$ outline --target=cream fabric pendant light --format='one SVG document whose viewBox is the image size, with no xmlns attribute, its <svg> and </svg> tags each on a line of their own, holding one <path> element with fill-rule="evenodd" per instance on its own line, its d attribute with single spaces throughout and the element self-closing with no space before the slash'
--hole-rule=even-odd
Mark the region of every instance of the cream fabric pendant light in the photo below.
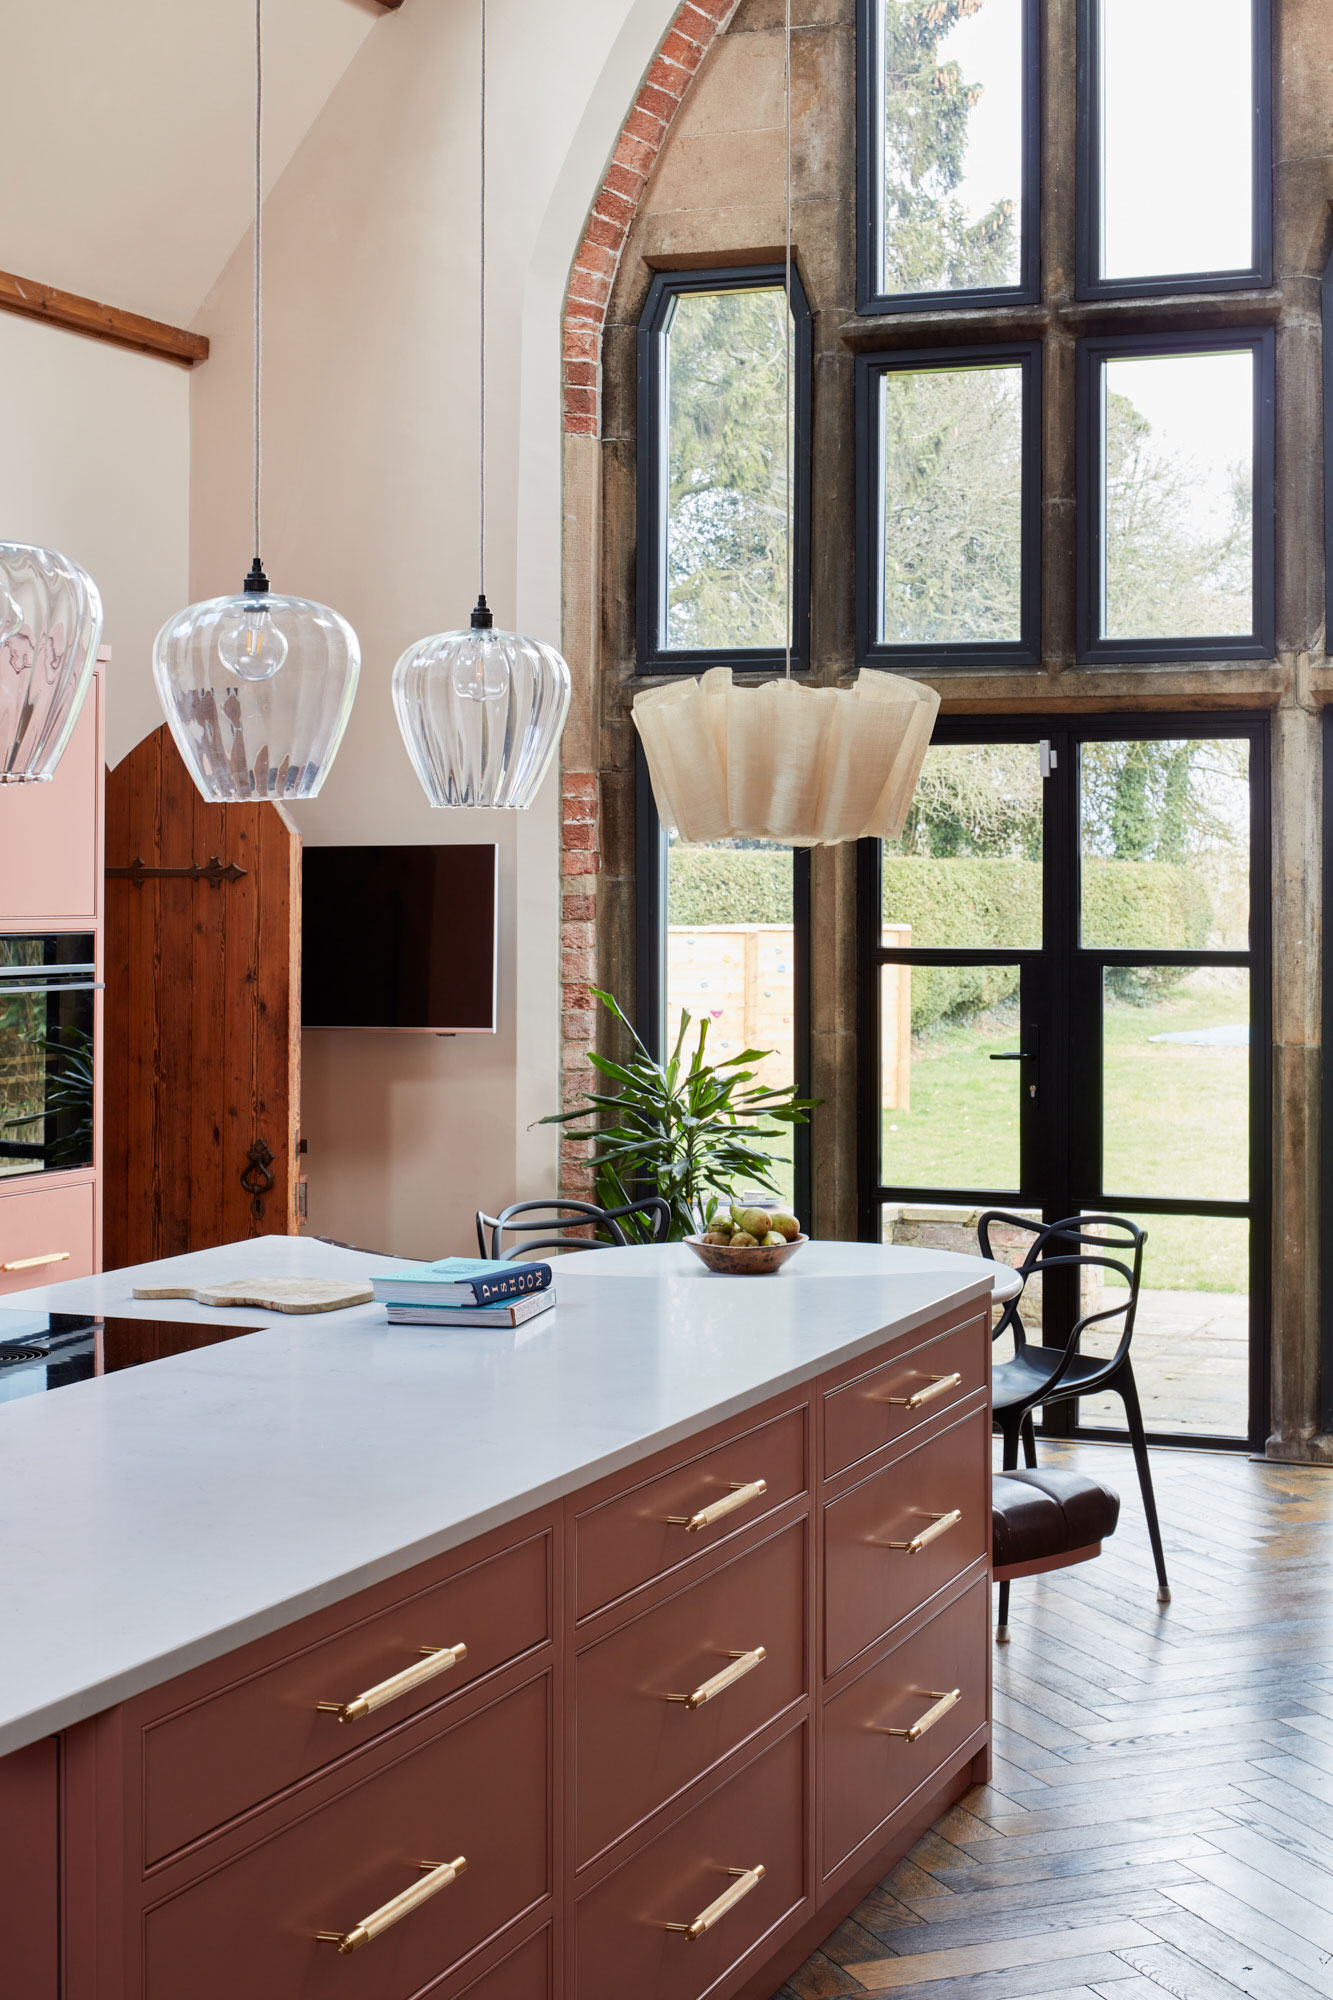
<svg viewBox="0 0 1333 2000">
<path fill-rule="evenodd" d="M 864 673 L 848 688 L 807 687 L 792 680 L 789 622 L 785 679 L 737 687 L 728 668 L 637 694 L 633 709 L 660 818 L 690 843 L 745 836 L 804 846 L 833 844 L 865 837 L 897 838 L 906 819 L 940 703 L 939 695 L 923 684 L 877 670 Z M 785 287 L 787 306 L 786 490 L 789 509 L 792 489 L 791 286 L 792 245 L 791 4 L 786 0 L 784 55 L 785 163 Z M 791 601 L 791 517 L 786 538 L 788 620 Z"/>
<path fill-rule="evenodd" d="M 701 677 L 639 694 L 633 709 L 660 814 L 689 843 L 743 836 L 805 847 L 870 837 L 895 839 L 902 831 L 939 707 L 939 694 L 919 683 L 881 672 L 864 674 L 848 689 L 810 688 L 784 678 L 753 687 L 736 687 L 726 668 L 715 668 Z"/>
<path fill-rule="evenodd" d="M 486 468 L 486 0 L 480 0 L 480 73 L 478 549 L 479 595 L 468 626 L 418 640 L 401 655 L 393 671 L 392 696 L 401 735 L 429 803 L 436 807 L 527 809 L 532 803 L 554 759 L 571 700 L 571 677 L 567 663 L 552 645 L 518 634 L 495 629 L 485 594 Z"/>
<path fill-rule="evenodd" d="M 175 743 L 200 793 L 209 802 L 304 799 L 317 795 L 339 749 L 359 678 L 360 650 L 356 634 L 344 618 L 324 604 L 272 592 L 260 555 L 262 326 L 262 178 L 263 66 L 262 0 L 255 0 L 255 122 L 253 506 L 255 560 L 239 594 L 190 605 L 168 620 L 157 635 L 153 658 L 154 679 Z"/>
</svg>

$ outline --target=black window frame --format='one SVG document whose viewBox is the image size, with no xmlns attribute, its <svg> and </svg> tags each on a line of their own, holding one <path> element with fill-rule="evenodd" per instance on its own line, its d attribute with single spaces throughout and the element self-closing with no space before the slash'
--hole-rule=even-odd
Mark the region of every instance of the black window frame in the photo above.
<svg viewBox="0 0 1333 2000">
<path fill-rule="evenodd" d="M 1036 304 L 1040 295 L 1041 257 L 1040 233 L 1042 36 L 1039 0 L 1021 0 L 1023 44 L 1021 57 L 1022 187 L 1020 198 L 1020 276 L 1017 285 L 889 294 L 881 289 L 883 235 L 881 202 L 883 121 L 878 113 L 883 72 L 879 0 L 857 0 L 856 47 L 856 168 L 857 310 L 860 315 L 878 316 L 915 311 Z"/>
<path fill-rule="evenodd" d="M 1186 293 L 1219 292 L 1271 287 L 1273 280 L 1273 223 L 1272 0 L 1252 0 L 1252 101 L 1251 105 L 1253 262 L 1244 269 L 1108 279 L 1099 276 L 1102 195 L 1099 48 L 1098 24 L 1101 0 L 1078 0 L 1077 40 L 1076 297 L 1082 299 L 1158 297 Z"/>
<path fill-rule="evenodd" d="M 1076 662 L 1082 666 L 1273 660 L 1275 648 L 1275 327 L 1205 331 L 1093 335 L 1077 341 L 1075 359 L 1076 521 Z M 1253 631 L 1246 636 L 1109 639 L 1100 636 L 1101 578 L 1104 536 L 1101 401 L 1101 365 L 1104 360 L 1141 355 L 1204 355 L 1244 348 L 1254 353 L 1253 458 Z"/>
<path fill-rule="evenodd" d="M 662 642 L 665 623 L 666 521 L 661 499 L 665 431 L 663 341 L 676 300 L 683 295 L 720 291 L 785 289 L 786 271 L 783 263 L 658 272 L 651 283 L 639 321 L 637 345 L 638 401 L 637 424 L 637 671 L 643 675 L 695 674 L 715 665 L 758 674 L 786 668 L 784 648 L 668 649 Z M 810 659 L 810 569 L 812 461 L 812 313 L 795 261 L 791 268 L 790 306 L 794 332 L 792 576 L 790 614 L 792 671 L 808 670 Z"/>
<path fill-rule="evenodd" d="M 885 351 L 857 356 L 855 369 L 856 657 L 858 666 L 927 668 L 933 673 L 981 668 L 1016 669 L 1038 665 L 1042 656 L 1042 344 L 1040 339 Z M 875 637 L 881 589 L 879 566 L 881 478 L 878 379 L 889 372 L 926 372 L 1017 362 L 1022 380 L 1022 487 L 1020 517 L 1020 638 L 1015 641 L 924 643 L 884 642 Z"/>
<path fill-rule="evenodd" d="M 654 1060 L 664 1060 L 666 987 L 667 845 L 641 742 L 635 737 L 636 934 L 636 996 L 633 1026 Z M 811 1096 L 811 849 L 793 847 L 793 1004 L 794 1080 L 798 1096 Z M 796 1212 L 808 1229 L 811 1217 L 812 1175 L 812 1131 L 809 1122 L 793 1129 L 793 1199 Z"/>
</svg>

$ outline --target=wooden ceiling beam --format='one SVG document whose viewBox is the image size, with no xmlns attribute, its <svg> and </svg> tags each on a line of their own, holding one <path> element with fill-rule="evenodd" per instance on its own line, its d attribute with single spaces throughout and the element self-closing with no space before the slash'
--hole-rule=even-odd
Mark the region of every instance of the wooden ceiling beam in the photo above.
<svg viewBox="0 0 1333 2000">
<path fill-rule="evenodd" d="M 206 337 L 0 270 L 0 310 L 45 321 L 98 339 L 189 365 L 208 359 L 210 348 Z"/>
</svg>

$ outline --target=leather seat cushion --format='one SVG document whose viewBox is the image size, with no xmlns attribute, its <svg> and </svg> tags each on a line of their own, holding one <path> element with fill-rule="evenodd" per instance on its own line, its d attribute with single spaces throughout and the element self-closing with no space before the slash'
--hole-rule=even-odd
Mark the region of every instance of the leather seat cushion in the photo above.
<svg viewBox="0 0 1333 2000">
<path fill-rule="evenodd" d="M 996 1568 L 1054 1557 L 1102 1541 L 1116 1530 L 1120 1501 L 1115 1491 L 1081 1474 L 1055 1469 L 1036 1469 L 995 1474 L 993 1481 L 993 1558 Z"/>
</svg>

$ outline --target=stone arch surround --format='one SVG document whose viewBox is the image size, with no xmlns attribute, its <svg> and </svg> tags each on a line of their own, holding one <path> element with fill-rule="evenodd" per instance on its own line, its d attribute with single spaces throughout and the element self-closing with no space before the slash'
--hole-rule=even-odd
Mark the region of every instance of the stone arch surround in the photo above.
<svg viewBox="0 0 1333 2000">
<path fill-rule="evenodd" d="M 592 206 L 573 262 L 564 310 L 562 384 L 563 428 L 567 435 L 597 436 L 600 422 L 601 346 L 607 310 L 619 264 L 641 198 L 672 123 L 708 50 L 736 11 L 740 0 L 682 0 L 630 107 Z"/>
<path fill-rule="evenodd" d="M 571 268 L 562 326 L 562 423 L 567 446 L 586 440 L 589 450 L 601 434 L 602 342 L 613 287 L 641 200 L 673 122 L 706 55 L 733 18 L 742 0 L 681 0 L 630 105 L 589 212 Z M 599 983 L 597 955 L 598 883 L 604 850 L 601 786 L 588 726 L 580 726 L 578 710 L 596 701 L 588 679 L 597 650 L 583 618 L 584 629 L 564 641 L 574 667 L 576 709 L 562 747 L 560 893 L 561 1004 L 560 1067 L 562 1105 L 567 1109 L 595 1079 L 588 1055 L 596 1040 L 596 1020 L 589 985 Z M 593 1191 L 587 1144 L 561 1138 L 560 1191 L 588 1199 Z M 567 533 L 572 511 L 567 490 L 565 512 Z"/>
</svg>

